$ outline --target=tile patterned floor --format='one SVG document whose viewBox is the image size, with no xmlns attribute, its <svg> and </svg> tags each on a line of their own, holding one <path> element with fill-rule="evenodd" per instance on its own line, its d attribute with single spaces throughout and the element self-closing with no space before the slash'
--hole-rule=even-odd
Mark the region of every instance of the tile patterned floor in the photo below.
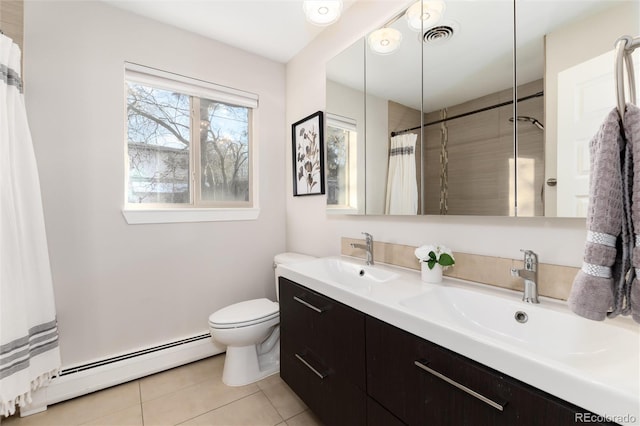
<svg viewBox="0 0 640 426">
<path fill-rule="evenodd" d="M 50 406 L 47 411 L 24 418 L 14 416 L 2 419 L 2 426 L 75 426 L 79 425 L 114 426 L 207 425 L 226 426 L 314 426 L 322 424 L 281 379 L 278 374 L 253 384 L 240 387 L 227 387 L 221 381 L 224 354 L 210 358 L 107 389 Z"/>
</svg>

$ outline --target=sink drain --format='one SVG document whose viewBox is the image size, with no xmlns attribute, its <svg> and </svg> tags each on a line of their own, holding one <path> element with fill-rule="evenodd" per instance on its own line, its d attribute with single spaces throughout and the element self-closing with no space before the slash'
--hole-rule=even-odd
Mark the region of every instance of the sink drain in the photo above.
<svg viewBox="0 0 640 426">
<path fill-rule="evenodd" d="M 522 311 L 517 311 L 514 316 L 515 320 L 520 323 L 526 323 L 528 320 L 528 314 Z"/>
<path fill-rule="evenodd" d="M 364 276 L 365 274 L 365 270 L 361 269 L 359 272 L 359 276 Z"/>
</svg>

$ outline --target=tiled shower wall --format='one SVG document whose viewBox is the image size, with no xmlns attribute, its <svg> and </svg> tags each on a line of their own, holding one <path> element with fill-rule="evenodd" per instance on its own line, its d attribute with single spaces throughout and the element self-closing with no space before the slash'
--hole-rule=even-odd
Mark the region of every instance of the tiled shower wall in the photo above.
<svg viewBox="0 0 640 426">
<path fill-rule="evenodd" d="M 446 117 L 460 117 L 437 124 L 425 125 L 423 136 L 425 142 L 416 144 L 416 170 L 425 170 L 418 182 L 418 214 L 436 214 L 494 216 L 513 215 L 512 182 L 513 168 L 513 123 L 508 120 L 513 116 L 512 104 L 508 104 L 498 108 L 482 111 L 486 107 L 510 101 L 514 91 L 507 89 L 440 110 L 424 113 L 424 123 L 435 123 Z M 518 214 L 524 216 L 544 216 L 544 205 L 540 194 L 544 185 L 544 132 L 531 123 L 523 122 L 518 125 L 519 154 L 519 176 L 523 177 L 518 184 Z M 419 129 L 421 124 L 420 111 L 389 100 L 388 109 L 389 130 Z M 518 102 L 519 114 L 544 121 L 544 96 L 537 96 Z M 518 86 L 518 98 L 522 99 L 543 91 L 543 79 Z M 472 111 L 479 111 L 467 116 L 463 115 Z"/>
<path fill-rule="evenodd" d="M 23 49 L 23 8 L 24 10 L 23 0 L 0 0 L 0 30 L 8 37 L 9 37 Z"/>
</svg>

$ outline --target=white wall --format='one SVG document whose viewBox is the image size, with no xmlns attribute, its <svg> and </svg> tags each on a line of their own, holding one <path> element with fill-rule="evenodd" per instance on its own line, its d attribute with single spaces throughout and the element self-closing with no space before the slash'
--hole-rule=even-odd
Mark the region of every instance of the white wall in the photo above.
<svg viewBox="0 0 640 426">
<path fill-rule="evenodd" d="M 25 84 L 27 108 L 39 167 L 59 323 L 63 366 L 67 366 L 207 331 L 207 317 L 212 311 L 231 303 L 254 297 L 275 297 L 272 268 L 272 255 L 285 249 L 285 159 L 285 65 L 92 1 L 25 1 Z M 260 215 L 257 221 L 150 225 L 127 225 L 121 213 L 124 197 L 124 60 L 138 63 L 256 93 L 261 97 L 255 123 L 259 170 Z"/>
<path fill-rule="evenodd" d="M 287 173 L 287 249 L 317 255 L 334 255 L 340 252 L 340 236 L 359 237 L 361 231 L 371 232 L 376 240 L 413 245 L 434 242 L 445 244 L 457 251 L 513 258 L 521 258 L 520 248 L 525 248 L 537 251 L 541 262 L 580 267 L 586 233 L 584 219 L 472 217 L 457 216 L 393 217 L 376 216 L 356 217 L 328 217 L 325 212 L 325 200 L 324 196 L 306 197 L 292 197 L 291 192 L 291 174 L 289 169 Z M 315 111 L 324 109 L 325 99 L 325 78 L 323 64 L 355 41 L 358 37 L 380 25 L 402 7 L 406 1 L 359 1 L 346 12 L 339 22 L 322 33 L 303 51 L 287 64 L 287 121 L 288 125 Z M 287 157 L 291 156 L 289 139 L 287 146 Z M 295 90 L 304 86 L 306 91 Z"/>
<path fill-rule="evenodd" d="M 389 155 L 390 141 L 389 137 L 390 133 L 389 128 L 389 99 L 385 99 L 374 95 L 366 95 L 366 113 L 367 117 L 366 124 L 366 166 L 371 170 L 375 170 L 373 174 L 369 173 L 369 175 L 366 179 L 366 211 L 381 214 L 385 212 L 386 204 L 386 193 L 388 177 Z"/>
</svg>

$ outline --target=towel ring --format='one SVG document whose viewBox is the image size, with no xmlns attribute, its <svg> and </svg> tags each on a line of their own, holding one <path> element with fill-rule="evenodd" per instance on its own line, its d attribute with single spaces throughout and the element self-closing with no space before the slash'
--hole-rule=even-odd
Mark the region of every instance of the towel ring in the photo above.
<svg viewBox="0 0 640 426">
<path fill-rule="evenodd" d="M 617 104 L 617 108 L 621 119 L 623 119 L 626 106 L 624 84 L 624 71 L 625 65 L 627 70 L 627 77 L 629 88 L 630 102 L 636 104 L 636 91 L 634 69 L 632 56 L 632 52 L 640 45 L 640 37 L 633 38 L 625 35 L 617 39 L 615 45 L 615 71 L 614 75 L 616 88 Z"/>
</svg>

